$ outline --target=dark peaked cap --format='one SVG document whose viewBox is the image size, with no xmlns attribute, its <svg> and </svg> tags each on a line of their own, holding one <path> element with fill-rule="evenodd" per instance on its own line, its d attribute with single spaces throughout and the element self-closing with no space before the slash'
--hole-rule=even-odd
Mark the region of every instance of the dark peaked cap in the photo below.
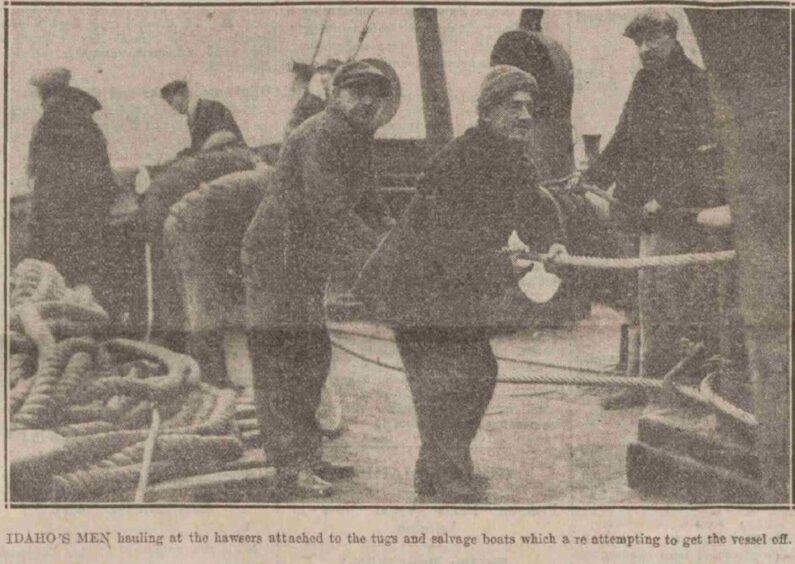
<svg viewBox="0 0 795 564">
<path fill-rule="evenodd" d="M 344 64 L 338 68 L 334 75 L 332 83 L 335 88 L 348 88 L 360 85 L 373 85 L 377 90 L 377 95 L 384 98 L 389 97 L 392 93 L 392 87 L 390 79 L 378 69 L 376 67 L 362 61 L 352 61 Z"/>
</svg>

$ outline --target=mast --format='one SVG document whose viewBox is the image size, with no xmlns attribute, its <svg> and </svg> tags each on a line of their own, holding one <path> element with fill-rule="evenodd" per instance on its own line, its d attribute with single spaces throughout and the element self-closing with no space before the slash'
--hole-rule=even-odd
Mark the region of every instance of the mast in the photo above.
<svg viewBox="0 0 795 564">
<path fill-rule="evenodd" d="M 437 15 L 437 10 L 433 8 L 414 8 L 414 16 L 416 37 L 419 59 L 420 81 L 423 103 L 423 107 L 426 135 L 426 145 L 428 154 L 432 154 L 452 139 L 453 135 L 452 117 L 447 89 L 442 48 Z"/>
</svg>

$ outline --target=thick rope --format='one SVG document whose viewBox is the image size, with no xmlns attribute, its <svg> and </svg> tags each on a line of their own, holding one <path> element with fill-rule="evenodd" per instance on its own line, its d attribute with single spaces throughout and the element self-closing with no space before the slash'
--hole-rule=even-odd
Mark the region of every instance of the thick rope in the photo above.
<svg viewBox="0 0 795 564">
<path fill-rule="evenodd" d="M 663 380 L 635 377 L 608 375 L 588 375 L 582 374 L 574 375 L 529 374 L 518 376 L 498 376 L 497 381 L 503 383 L 538 384 L 576 385 L 587 386 L 614 386 L 635 387 L 651 389 L 661 389 Z M 340 350 L 365 362 L 396 372 L 406 372 L 402 367 L 384 362 L 379 359 L 374 359 L 358 352 L 332 338 L 332 345 Z M 507 359 L 508 362 L 516 362 L 521 364 L 530 363 L 532 361 L 518 361 L 514 359 Z M 567 368 L 556 365 L 550 367 L 567 370 Z"/>
<path fill-rule="evenodd" d="M 616 371 L 580 366 L 566 365 L 541 361 L 515 358 L 495 355 L 495 358 L 500 361 L 533 366 L 537 366 L 555 369 L 578 372 L 623 377 L 624 373 Z M 356 336 L 378 341 L 394 343 L 394 339 L 338 328 L 331 328 L 330 331 L 346 335 Z"/>
<path fill-rule="evenodd" d="M 634 270 L 650 268 L 665 268 L 715 264 L 730 261 L 736 259 L 736 251 L 732 250 L 722 251 L 641 257 L 629 257 L 611 258 L 591 256 L 582 256 L 558 254 L 552 257 L 543 254 L 527 253 L 520 257 L 530 260 L 546 262 L 555 266 L 597 269 L 615 269 Z"/>
<path fill-rule="evenodd" d="M 510 376 L 498 376 L 497 382 L 501 383 L 524 384 L 539 384 L 611 387 L 625 387 L 662 390 L 664 385 L 664 380 L 636 377 L 583 374 L 575 374 L 557 375 L 532 373 L 526 375 Z M 759 424 L 755 417 L 729 402 L 715 393 L 712 389 L 712 380 L 709 376 L 701 382 L 700 390 L 689 386 L 672 383 L 671 387 L 679 394 L 697 402 L 704 404 L 749 426 L 755 427 Z M 386 363 L 378 359 L 374 359 L 360 353 L 344 345 L 336 340 L 332 339 L 332 345 L 340 350 L 365 362 L 396 372 L 406 372 L 402 367 Z"/>
<path fill-rule="evenodd" d="M 148 483 L 159 479 L 193 474 L 205 467 L 240 457 L 243 447 L 235 421 L 236 395 L 235 390 L 218 390 L 200 381 L 199 369 L 194 359 L 151 344 L 122 339 L 112 339 L 99 345 L 84 335 L 95 334 L 108 320 L 105 311 L 83 289 L 67 289 L 60 274 L 50 264 L 28 260 L 14 271 L 12 286 L 14 301 L 11 319 L 16 329 L 13 345 L 27 353 L 15 355 L 16 367 L 9 402 L 11 416 L 10 429 L 49 428 L 67 438 L 69 447 L 64 466 L 52 478 L 54 499 L 83 499 L 138 488 L 137 500 L 141 501 Z M 22 360 L 35 354 L 38 358 L 34 374 L 22 373 Z M 145 429 L 151 424 L 154 428 L 147 443 Z M 72 334 L 80 338 L 61 339 Z M 157 415 L 151 413 L 156 403 Z"/>
</svg>

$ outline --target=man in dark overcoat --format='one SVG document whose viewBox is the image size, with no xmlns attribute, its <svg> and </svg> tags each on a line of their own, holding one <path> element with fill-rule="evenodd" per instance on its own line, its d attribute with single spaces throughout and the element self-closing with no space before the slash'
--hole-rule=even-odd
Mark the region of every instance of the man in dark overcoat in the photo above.
<svg viewBox="0 0 795 564">
<path fill-rule="evenodd" d="M 707 74 L 687 58 L 677 39 L 677 21 L 665 11 L 649 10 L 635 17 L 625 30 L 625 35 L 636 43 L 643 66 L 636 76 L 614 135 L 599 158 L 583 177 L 583 181 L 606 189 L 615 183 L 614 197 L 638 211 L 626 224 L 640 229 L 640 256 L 647 256 L 709 251 L 728 244 L 708 223 L 709 214 L 701 211 L 724 206 L 725 202 L 719 179 L 722 159 L 716 132 Z M 709 334 L 717 331 L 718 313 L 715 290 L 719 284 L 715 267 L 693 267 L 641 271 L 639 277 L 641 344 L 640 375 L 648 377 L 662 377 L 681 357 L 680 338 L 697 341 L 709 340 Z M 633 389 L 606 400 L 605 408 L 620 408 L 646 403 L 645 393 L 639 389 Z"/>
<path fill-rule="evenodd" d="M 33 182 L 32 211 L 30 225 L 34 257 L 52 263 L 70 286 L 81 284 L 89 286 L 100 304 L 107 309 L 117 330 L 131 306 L 124 279 L 130 266 L 124 258 L 130 251 L 119 230 L 111 226 L 110 209 L 122 192 L 116 184 L 110 163 L 105 137 L 92 115 L 101 109 L 101 105 L 95 97 L 82 90 L 69 85 L 70 74 L 64 69 L 56 69 L 30 81 L 37 87 L 42 101 L 43 113 L 34 130 L 29 148 L 28 172 Z"/>
<path fill-rule="evenodd" d="M 271 187 L 265 195 L 244 237 L 242 259 L 245 278 L 249 348 L 253 367 L 258 421 L 267 458 L 277 469 L 273 495 L 327 495 L 332 489 L 327 479 L 350 475 L 349 468 L 332 466 L 321 459 L 321 432 L 314 417 L 330 367 L 331 345 L 323 308 L 324 288 L 330 276 L 362 263 L 377 244 L 380 227 L 387 224 L 388 213 L 382 203 L 380 219 L 366 222 L 355 209 L 376 198 L 371 158 L 375 119 L 382 100 L 391 94 L 391 82 L 382 72 L 363 62 L 350 62 L 340 68 L 334 76 L 332 101 L 323 112 L 307 120 L 290 135 L 282 150 Z"/>
<path fill-rule="evenodd" d="M 191 144 L 189 148 L 180 153 L 181 155 L 195 153 L 200 151 L 213 134 L 223 131 L 233 134 L 240 144 L 245 144 L 242 133 L 231 112 L 225 105 L 218 101 L 193 97 L 186 81 L 182 80 L 175 80 L 165 85 L 161 90 L 161 96 L 176 113 L 186 115 L 191 138 Z"/>
<path fill-rule="evenodd" d="M 516 289 L 518 278 L 510 256 L 504 250 L 514 229 L 528 246 L 555 254 L 564 251 L 558 214 L 553 202 L 539 193 L 537 171 L 525 153 L 526 139 L 532 127 L 533 97 L 538 88 L 532 76 L 516 67 L 498 64 L 486 74 L 478 101 L 479 123 L 446 146 L 429 164 L 419 182 L 417 195 L 391 234 L 367 263 L 356 288 L 367 303 L 379 303 L 386 318 L 395 326 L 396 339 L 414 402 L 422 445 L 415 469 L 415 492 L 442 501 L 473 501 L 481 494 L 469 449 L 494 391 L 498 367 L 488 339 L 503 328 L 494 325 L 491 309 L 510 288 Z M 379 275 L 363 283 L 374 264 L 381 262 Z"/>
</svg>

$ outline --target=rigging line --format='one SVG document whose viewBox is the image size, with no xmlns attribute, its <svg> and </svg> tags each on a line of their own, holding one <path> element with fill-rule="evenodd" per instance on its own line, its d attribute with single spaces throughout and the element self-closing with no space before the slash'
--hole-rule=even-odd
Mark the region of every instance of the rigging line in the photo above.
<svg viewBox="0 0 795 564">
<path fill-rule="evenodd" d="M 353 52 L 349 58 L 348 62 L 355 60 L 358 54 L 369 31 L 369 26 L 374 13 L 376 10 L 376 8 L 372 8 L 369 13 L 361 30 L 359 36 L 357 43 Z"/>
<path fill-rule="evenodd" d="M 330 14 L 330 9 L 327 9 L 325 13 L 324 20 L 320 30 L 318 39 L 316 43 L 312 57 L 310 62 L 310 66 L 314 66 L 321 47 L 324 36 L 325 31 L 329 20 Z"/>
</svg>

